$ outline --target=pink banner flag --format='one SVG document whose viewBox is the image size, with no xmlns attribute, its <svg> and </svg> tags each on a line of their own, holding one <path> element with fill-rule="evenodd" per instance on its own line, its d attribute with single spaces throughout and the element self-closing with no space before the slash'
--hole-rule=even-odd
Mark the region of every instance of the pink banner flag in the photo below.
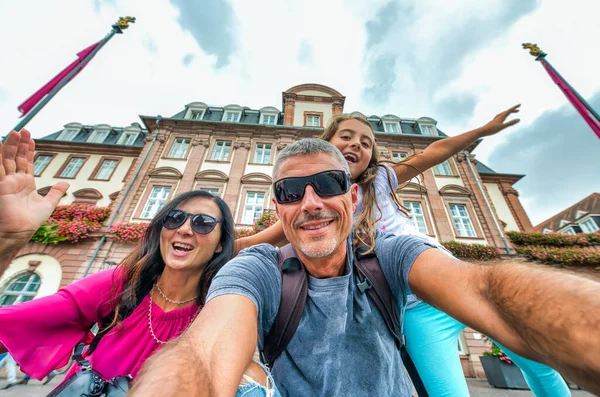
<svg viewBox="0 0 600 397">
<path fill-rule="evenodd" d="M 78 58 L 45 85 L 37 91 L 20 105 L 19 105 L 18 109 L 21 113 L 21 117 L 25 116 L 37 103 L 54 89 L 58 85 L 59 85 L 64 78 L 79 65 L 85 61 L 85 58 L 101 43 L 99 42 L 90 46 L 77 54 Z M 85 65 L 79 70 L 81 71 Z"/>
<path fill-rule="evenodd" d="M 600 139 L 600 120 L 593 114 L 592 114 L 588 108 L 569 86 L 555 71 L 552 67 L 547 64 L 542 58 L 541 63 L 552 79 L 559 87 L 566 97 L 580 114 L 594 132 Z"/>
</svg>

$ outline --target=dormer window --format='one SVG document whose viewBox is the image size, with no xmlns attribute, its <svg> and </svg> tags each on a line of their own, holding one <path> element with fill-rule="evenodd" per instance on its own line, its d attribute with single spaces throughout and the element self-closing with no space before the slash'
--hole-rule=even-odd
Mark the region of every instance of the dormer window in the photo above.
<svg viewBox="0 0 600 397">
<path fill-rule="evenodd" d="M 192 110 L 191 113 L 191 117 L 189 117 L 193 120 L 202 120 L 204 116 L 205 110 Z"/>
<path fill-rule="evenodd" d="M 598 225 L 596 223 L 592 217 L 584 222 L 580 223 L 581 230 L 585 233 L 592 233 L 596 232 L 600 229 Z"/>
<path fill-rule="evenodd" d="M 94 131 L 90 136 L 87 141 L 89 143 L 103 143 L 107 137 L 110 131 L 111 130 L 94 130 Z"/>
<path fill-rule="evenodd" d="M 276 125 L 277 123 L 277 114 L 261 114 L 261 119 L 260 124 L 269 125 Z"/>
<path fill-rule="evenodd" d="M 80 130 L 81 129 L 77 129 L 67 128 L 61 133 L 57 139 L 57 140 L 64 141 L 71 141 L 76 137 Z"/>
<path fill-rule="evenodd" d="M 187 109 L 187 113 L 186 113 L 184 118 L 186 119 L 197 120 L 202 120 L 208 107 L 205 103 L 201 102 L 193 102 L 186 105 Z"/>
<path fill-rule="evenodd" d="M 386 133 L 399 134 L 400 134 L 400 124 L 397 122 L 384 122 L 384 130 Z"/>
<path fill-rule="evenodd" d="M 422 135 L 427 136 L 437 136 L 437 132 L 435 126 L 431 125 L 426 125 L 421 124 L 420 127 L 420 128 Z"/>
<path fill-rule="evenodd" d="M 544 228 L 542 232 L 544 233 L 542 234 L 548 234 L 554 232 L 550 229 L 546 228 Z"/>
<path fill-rule="evenodd" d="M 559 224 L 560 227 L 562 227 L 569 224 L 570 222 L 568 220 L 562 219 Z"/>
<path fill-rule="evenodd" d="M 223 119 L 222 121 L 231 122 L 239 122 L 240 120 L 241 112 L 230 111 L 226 111 L 224 114 Z"/>
<path fill-rule="evenodd" d="M 130 146 L 134 144 L 137 139 L 139 133 L 131 133 L 127 132 L 122 134 L 117 143 L 117 144 L 126 145 Z"/>
</svg>

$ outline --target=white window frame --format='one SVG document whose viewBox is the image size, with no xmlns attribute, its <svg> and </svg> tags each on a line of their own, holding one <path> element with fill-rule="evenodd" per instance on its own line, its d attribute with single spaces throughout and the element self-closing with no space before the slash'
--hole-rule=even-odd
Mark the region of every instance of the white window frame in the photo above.
<svg viewBox="0 0 600 397">
<path fill-rule="evenodd" d="M 411 219 L 413 223 L 419 232 L 427 235 L 428 233 L 427 223 L 422 203 L 417 201 L 412 201 L 406 200 L 408 201 L 404 201 L 404 205 L 410 210 Z M 421 221 L 423 227 L 421 227 L 419 221 Z"/>
<path fill-rule="evenodd" d="M 255 164 L 269 165 L 271 162 L 271 158 L 273 153 L 272 151 L 273 145 L 270 143 L 256 143 L 255 148 L 253 162 Z M 268 156 L 265 160 L 265 153 L 268 149 Z M 263 146 L 260 149 L 259 146 Z"/>
<path fill-rule="evenodd" d="M 221 140 L 217 140 L 213 146 L 212 150 L 210 154 L 210 160 L 213 161 L 228 161 L 232 148 L 232 142 L 230 141 Z M 226 155 L 224 159 L 220 159 L 225 152 L 225 147 L 229 147 L 228 148 Z M 219 158 L 215 158 L 215 153 L 219 154 Z M 224 145 L 219 145 L 219 143 L 221 143 Z"/>
<path fill-rule="evenodd" d="M 272 113 L 261 113 L 260 118 L 259 124 L 266 125 L 277 125 L 278 119 L 278 114 Z M 266 118 L 270 118 L 272 117 L 273 119 L 273 123 L 266 123 L 265 120 Z"/>
<path fill-rule="evenodd" d="M 214 195 L 215 196 L 220 197 L 219 188 L 213 187 L 205 187 L 198 190 L 203 191 L 204 191 Z"/>
<path fill-rule="evenodd" d="M 306 125 L 307 127 L 320 128 L 321 126 L 321 115 L 309 114 L 307 115 L 306 116 Z M 315 121 L 316 119 L 316 123 L 315 125 Z"/>
<path fill-rule="evenodd" d="M 449 160 L 447 160 L 435 166 L 435 174 L 439 176 L 453 176 L 452 169 L 450 165 Z"/>
<path fill-rule="evenodd" d="M 34 162 L 34 175 L 35 177 L 40 176 L 47 167 L 50 162 L 53 158 L 55 156 L 42 154 L 38 156 Z M 38 161 L 42 158 L 48 158 L 48 160 L 44 163 L 38 163 Z M 40 165 L 40 164 L 42 164 L 41 167 L 43 168 L 39 169 Z"/>
<path fill-rule="evenodd" d="M 207 109 L 190 109 L 190 119 L 193 120 L 202 120 L 204 117 L 206 110 Z"/>
<path fill-rule="evenodd" d="M 562 232 L 564 233 L 562 234 L 571 235 L 575 235 L 576 233 L 573 228 L 574 227 L 570 227 L 568 228 Z"/>
<path fill-rule="evenodd" d="M 559 226 L 562 227 L 567 225 L 571 223 L 569 220 L 563 219 L 561 220 L 560 221 Z"/>
<path fill-rule="evenodd" d="M 385 121 L 383 122 L 384 126 L 384 132 L 392 134 L 397 134 L 397 135 L 401 134 L 401 129 L 400 124 L 399 122 L 391 121 Z"/>
<path fill-rule="evenodd" d="M 110 179 L 119 163 L 119 161 L 114 159 L 104 159 L 94 177 L 94 179 L 107 181 L 110 180 Z M 114 162 L 114 167 L 110 168 L 105 168 L 105 164 L 109 162 Z M 102 173 L 106 173 L 107 171 L 108 169 L 108 172 L 104 178 L 101 177 Z"/>
<path fill-rule="evenodd" d="M 104 143 L 110 132 L 110 130 L 94 130 L 90 136 L 88 138 L 86 142 L 89 143 L 100 143 L 98 144 Z"/>
<path fill-rule="evenodd" d="M 175 138 L 167 156 L 167 158 L 172 159 L 184 159 L 189 149 L 191 142 L 191 138 Z M 185 150 L 181 154 L 181 149 L 185 146 Z"/>
<path fill-rule="evenodd" d="M 422 135 L 425 136 L 438 136 L 436 127 L 434 125 L 430 124 L 419 124 L 420 130 Z M 428 133 L 425 132 L 428 131 Z"/>
<path fill-rule="evenodd" d="M 546 228 L 544 228 L 542 232 L 543 234 L 547 234 L 552 233 L 554 232 L 550 229 Z"/>
<path fill-rule="evenodd" d="M 61 172 L 60 177 L 63 178 L 74 178 L 78 173 L 83 166 L 86 160 L 86 158 L 80 157 L 72 157 L 69 161 L 69 162 Z M 70 164 L 74 163 L 74 160 L 80 160 L 80 164 L 76 169 L 74 165 L 73 166 Z M 69 174 L 67 174 L 67 169 L 69 172 Z M 74 173 L 71 171 L 75 169 Z M 69 175 L 72 174 L 74 175 Z"/>
<path fill-rule="evenodd" d="M 458 336 L 458 348 L 459 354 L 463 354 L 465 355 L 469 354 L 468 343 L 467 345 L 466 339 L 464 335 L 464 330 L 461 330 Z"/>
<path fill-rule="evenodd" d="M 594 219 L 590 217 L 584 221 L 579 223 L 579 225 L 584 233 L 593 233 L 599 230 L 600 230 L 599 226 L 596 223 Z"/>
<path fill-rule="evenodd" d="M 392 159 L 394 162 L 398 162 L 408 157 L 410 155 L 406 152 L 400 151 L 393 151 L 392 154 Z"/>
<path fill-rule="evenodd" d="M 226 122 L 235 123 L 239 123 L 241 118 L 241 111 L 225 111 L 223 115 L 222 121 Z M 235 120 L 229 120 L 229 115 L 237 115 L 237 119 Z"/>
<path fill-rule="evenodd" d="M 264 202 L 266 193 L 257 191 L 248 191 L 245 198 L 243 207 L 242 220 L 242 224 L 254 224 L 257 218 L 261 215 L 264 210 Z M 251 220 L 249 214 L 252 214 Z M 248 201 L 252 198 L 252 202 Z"/>
<path fill-rule="evenodd" d="M 457 231 L 459 237 L 468 237 L 473 238 L 477 237 L 474 226 L 469 214 L 468 208 L 466 204 L 449 204 L 450 210 L 450 214 Z M 464 215 L 460 214 L 460 211 L 458 207 L 464 207 Z M 453 207 L 455 207 L 457 211 L 453 211 Z"/>
<path fill-rule="evenodd" d="M 33 299 L 37 296 L 39 289 L 41 285 L 41 277 L 37 273 L 33 272 L 27 272 L 25 273 L 19 273 L 14 276 L 7 282 L 5 287 L 0 295 L 0 299 L 6 296 L 17 296 L 16 300 L 9 305 L 29 301 Z M 9 290 L 10 287 L 18 281 L 26 277 L 28 277 L 24 284 L 22 289 L 13 291 Z M 33 285 L 36 287 L 34 291 L 26 291 Z M 7 305 L 0 305 L 1 306 L 9 306 Z M 30 299 L 23 299 L 28 298 Z"/>
<path fill-rule="evenodd" d="M 163 208 L 165 204 L 168 200 L 171 190 L 171 186 L 153 186 L 140 217 L 143 219 L 151 219 Z M 155 191 L 157 192 L 154 198 L 153 195 Z"/>
<path fill-rule="evenodd" d="M 63 141 L 73 141 L 77 136 L 81 129 L 67 128 L 65 128 L 57 138 L 56 140 Z"/>
<path fill-rule="evenodd" d="M 123 132 L 119 138 L 117 144 L 130 146 L 134 144 L 137 140 L 139 133 L 137 133 Z M 129 144 L 131 136 L 134 139 Z"/>
</svg>

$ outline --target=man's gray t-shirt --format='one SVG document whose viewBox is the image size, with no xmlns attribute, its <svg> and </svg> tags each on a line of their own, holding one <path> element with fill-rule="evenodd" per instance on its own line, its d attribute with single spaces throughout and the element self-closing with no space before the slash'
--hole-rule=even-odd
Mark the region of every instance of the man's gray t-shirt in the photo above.
<svg viewBox="0 0 600 397">
<path fill-rule="evenodd" d="M 393 338 L 376 306 L 356 286 L 357 281 L 352 268 L 352 251 L 350 248 L 344 276 L 325 279 L 308 278 L 308 296 L 298 328 L 282 355 L 275 361 L 272 373 L 278 388 L 283 396 L 411 396 L 411 385 L 404 371 L 400 355 Z M 245 295 L 255 303 L 258 311 L 259 347 L 263 346 L 264 339 L 271 329 L 279 307 L 281 292 L 281 276 L 278 269 L 278 250 L 270 245 L 262 244 L 245 250 L 222 268 L 212 282 L 207 300 L 226 294 Z M 436 247 L 420 237 L 379 233 L 376 240 L 376 250 L 380 265 L 401 310 L 406 304 L 408 288 L 408 274 L 417 256 L 427 249 Z"/>
</svg>

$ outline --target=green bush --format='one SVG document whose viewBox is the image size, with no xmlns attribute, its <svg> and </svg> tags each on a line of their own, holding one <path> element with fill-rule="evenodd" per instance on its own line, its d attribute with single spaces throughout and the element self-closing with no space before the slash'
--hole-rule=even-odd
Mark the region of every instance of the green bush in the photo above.
<svg viewBox="0 0 600 397">
<path fill-rule="evenodd" d="M 69 239 L 65 236 L 59 235 L 60 224 L 52 224 L 45 222 L 34 234 L 30 240 L 33 241 L 42 243 L 47 244 L 56 244 Z"/>
<path fill-rule="evenodd" d="M 546 233 L 548 234 L 537 233 L 507 232 L 506 233 L 513 244 L 517 246 L 540 246 L 563 247 L 591 246 L 600 245 L 600 233 L 592 233 L 571 235 L 567 235 L 559 233 Z"/>
<path fill-rule="evenodd" d="M 562 266 L 568 265 L 571 266 L 583 266 L 596 267 L 600 265 L 600 252 L 589 250 L 568 248 L 544 247 L 517 247 L 516 251 L 528 259 L 550 264 Z"/>
<path fill-rule="evenodd" d="M 441 244 L 452 253 L 455 257 L 463 259 L 484 260 L 494 260 L 500 258 L 500 252 L 496 247 L 480 244 L 467 244 L 454 241 L 444 242 Z"/>
</svg>

